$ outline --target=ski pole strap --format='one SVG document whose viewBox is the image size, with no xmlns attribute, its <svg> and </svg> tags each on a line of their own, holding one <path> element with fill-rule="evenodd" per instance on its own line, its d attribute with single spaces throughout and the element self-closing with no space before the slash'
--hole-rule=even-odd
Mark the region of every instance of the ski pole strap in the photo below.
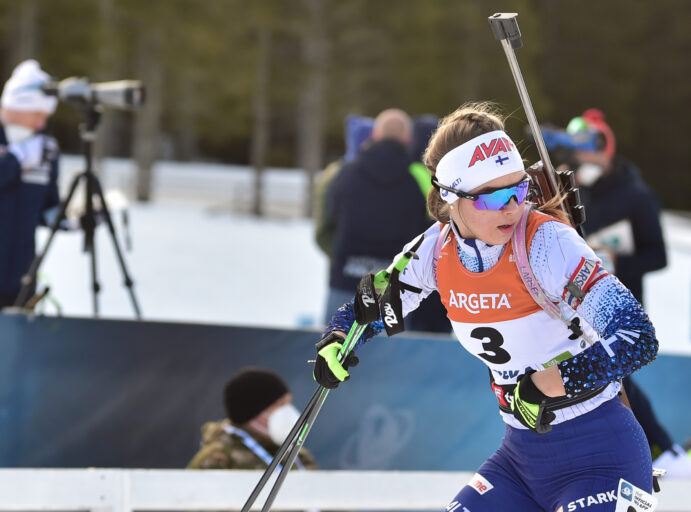
<svg viewBox="0 0 691 512">
<path fill-rule="evenodd" d="M 360 324 L 367 324 L 378 320 L 379 314 L 378 301 L 374 283 L 374 273 L 369 273 L 363 277 L 357 287 L 354 302 L 354 310 L 355 320 Z"/>
<path fill-rule="evenodd" d="M 272 462 L 273 458 L 264 447 L 263 447 L 245 431 L 231 425 L 224 425 L 223 430 L 229 434 L 234 435 L 240 439 L 243 444 L 265 463 L 269 466 Z M 299 470 L 305 470 L 304 466 L 296 457 L 295 464 Z M 283 467 L 279 464 L 275 468 L 280 471 Z"/>
<path fill-rule="evenodd" d="M 382 295 L 380 303 L 381 317 L 384 323 L 384 327 L 389 337 L 404 331 L 402 307 L 402 302 L 400 296 L 399 272 L 395 268 L 389 279 L 389 284 L 384 294 Z"/>
<path fill-rule="evenodd" d="M 420 235 L 410 248 L 410 249 L 398 257 L 389 267 L 386 271 L 388 283 L 380 300 L 380 313 L 388 336 L 392 336 L 404 331 L 402 304 L 400 296 L 402 290 L 417 293 L 421 293 L 422 289 L 402 283 L 399 279 L 400 275 L 412 258 L 419 258 L 415 252 L 420 247 L 425 235 Z"/>
</svg>

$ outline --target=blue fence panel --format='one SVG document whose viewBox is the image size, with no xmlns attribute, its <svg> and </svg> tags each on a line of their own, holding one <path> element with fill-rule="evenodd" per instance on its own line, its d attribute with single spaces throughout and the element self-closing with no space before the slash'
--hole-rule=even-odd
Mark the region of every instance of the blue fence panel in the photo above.
<svg viewBox="0 0 691 512">
<path fill-rule="evenodd" d="M 223 417 L 222 388 L 231 375 L 245 366 L 260 366 L 276 371 L 288 382 L 298 408 L 304 407 L 316 388 L 307 359 L 313 359 L 318 332 L 303 330 L 292 331 L 243 327 L 65 318 L 32 318 L 21 315 L 0 315 L 0 437 L 0 465 L 8 467 L 184 467 L 198 448 L 202 423 Z M 403 334 L 390 339 L 376 338 L 359 350 L 361 364 L 352 370 L 353 379 L 331 392 L 306 443 L 324 469 L 474 470 L 498 445 L 504 430 L 488 380 L 487 367 L 464 351 L 456 341 L 444 338 L 421 338 Z M 689 434 L 691 415 L 683 391 L 691 387 L 691 357 L 659 356 L 657 361 L 637 374 L 638 382 L 655 398 L 654 406 L 666 426 L 679 441 Z"/>
</svg>

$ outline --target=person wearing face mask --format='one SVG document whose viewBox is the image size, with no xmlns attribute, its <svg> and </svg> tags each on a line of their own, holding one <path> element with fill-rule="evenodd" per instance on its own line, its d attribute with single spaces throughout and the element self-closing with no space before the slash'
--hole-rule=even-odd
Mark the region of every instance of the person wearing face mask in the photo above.
<svg viewBox="0 0 691 512">
<path fill-rule="evenodd" d="M 400 275 L 402 315 L 412 312 L 431 291 L 438 291 L 454 332 L 462 346 L 488 367 L 490 385 L 507 432 L 498 448 L 448 505 L 447 511 L 569 511 L 587 507 L 590 512 L 614 512 L 621 479 L 649 494 L 653 486 L 651 458 L 641 426 L 619 397 L 620 379 L 654 360 L 658 346 L 654 328 L 637 300 L 616 277 L 602 268 L 598 257 L 565 219 L 558 195 L 535 210 L 529 200 L 530 179 L 516 145 L 504 130 L 503 120 L 488 103 L 465 105 L 442 120 L 423 156 L 434 186 L 428 197 L 429 212 L 439 221 L 406 245 L 395 261 L 411 250 L 415 252 Z M 341 365 L 338 356 L 344 337 L 356 320 L 353 300 L 337 309 L 317 346 L 313 378 L 325 388 L 335 388 L 350 378 L 351 352 Z M 386 326 L 381 319 L 369 324 L 354 349 L 358 349 L 395 320 L 385 309 Z M 544 303 L 556 304 L 570 317 L 551 316 L 530 293 L 536 282 L 546 297 Z M 465 397 L 459 388 L 458 404 L 478 426 L 486 419 L 474 417 L 473 397 Z M 530 267 L 530 281 L 521 276 Z"/>
<path fill-rule="evenodd" d="M 616 153 L 616 139 L 601 110 L 592 108 L 585 111 L 582 115 L 571 120 L 566 131 L 575 139 L 592 137 L 592 143 L 574 151 L 579 165 L 576 171 L 576 178 L 586 213 L 586 220 L 583 226 L 588 241 L 609 251 L 617 277 L 633 294 L 639 302 L 643 303 L 643 277 L 646 273 L 664 268 L 666 264 L 666 251 L 660 221 L 660 207 L 658 199 L 642 178 L 640 170 L 631 162 Z"/>
<path fill-rule="evenodd" d="M 586 220 L 583 226 L 587 241 L 599 251 L 604 251 L 612 262 L 615 274 L 640 303 L 644 305 L 643 288 L 643 277 L 646 273 L 664 268 L 666 264 L 666 250 L 660 220 L 660 207 L 657 197 L 644 181 L 638 168 L 628 160 L 616 153 L 616 139 L 601 110 L 591 108 L 569 122 L 565 131 L 571 138 L 571 145 L 578 165 L 575 176 L 586 213 Z M 691 459 L 680 445 L 674 442 L 654 413 L 653 407 L 645 393 L 630 376 L 622 381 L 633 411 L 644 430 L 654 459 L 653 466 L 667 470 L 667 477 L 691 478 Z"/>
<path fill-rule="evenodd" d="M 35 231 L 37 226 L 49 222 L 45 215 L 59 205 L 57 182 L 58 176 L 58 145 L 54 138 L 42 133 L 49 118 L 56 109 L 56 98 L 42 94 L 41 84 L 50 79 L 35 60 L 27 60 L 18 65 L 4 86 L 0 102 L 0 309 L 13 305 L 21 287 L 21 278 L 27 271 L 35 255 Z"/>
<path fill-rule="evenodd" d="M 228 381 L 224 389 L 224 400 L 227 418 L 220 421 L 208 422 L 202 426 L 201 448 L 188 464 L 188 469 L 263 469 L 267 467 L 299 417 L 300 413 L 292 403 L 292 395 L 283 380 L 273 372 L 263 369 L 251 367 L 241 370 Z M 298 469 L 317 469 L 316 462 L 311 454 L 304 447 L 299 453 L 294 466 Z"/>
</svg>

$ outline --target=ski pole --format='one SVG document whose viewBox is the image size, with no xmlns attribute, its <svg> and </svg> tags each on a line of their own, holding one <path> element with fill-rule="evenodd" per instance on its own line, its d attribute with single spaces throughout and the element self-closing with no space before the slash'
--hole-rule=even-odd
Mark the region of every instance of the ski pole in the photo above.
<svg viewBox="0 0 691 512">
<path fill-rule="evenodd" d="M 297 436 L 310 414 L 312 409 L 319 399 L 321 389 L 318 389 L 313 395 L 308 404 L 303 411 L 283 443 L 255 487 L 242 509 L 242 512 L 248 512 L 251 506 L 254 502 L 280 462 L 285 454 L 291 447 L 295 441 Z"/>
<path fill-rule="evenodd" d="M 241 512 L 248 512 L 265 486 L 286 452 L 290 451 L 261 511 L 269 510 L 283 483 L 299 452 L 330 390 L 320 386 L 315 392 L 288 435 L 262 476 L 244 505 Z M 342 349 L 340 361 L 344 361 L 359 339 L 364 332 L 366 325 L 360 325 L 354 322 L 347 336 Z"/>
<path fill-rule="evenodd" d="M 330 391 L 328 388 L 319 387 L 320 394 L 317 402 L 310 412 L 294 444 L 292 449 L 288 455 L 263 507 L 261 512 L 268 512 L 276 497 L 306 438 L 313 425 L 320 410 Z M 366 325 L 359 325 L 355 322 L 349 332 L 341 352 L 341 362 L 345 360 L 357 341 L 364 332 Z"/>
<path fill-rule="evenodd" d="M 286 452 L 291 449 L 263 507 L 261 512 L 267 512 L 270 508 L 297 455 L 307 436 L 330 390 L 326 388 L 319 386 L 293 427 L 289 434 L 244 505 L 240 512 L 248 512 L 256 499 L 261 492 Z M 425 235 L 420 235 L 411 249 L 400 255 L 392 263 L 386 270 L 382 270 L 374 276 L 374 285 L 377 291 L 382 294 L 388 289 L 392 275 L 401 273 L 412 258 L 417 258 L 415 251 L 423 241 Z M 339 362 L 344 362 L 364 332 L 369 322 L 361 324 L 354 320 L 341 348 Z"/>
</svg>

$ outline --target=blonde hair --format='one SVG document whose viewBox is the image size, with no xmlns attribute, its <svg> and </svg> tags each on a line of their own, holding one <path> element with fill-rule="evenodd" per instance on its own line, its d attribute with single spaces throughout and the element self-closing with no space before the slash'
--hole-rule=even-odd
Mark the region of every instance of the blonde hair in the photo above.
<svg viewBox="0 0 691 512">
<path fill-rule="evenodd" d="M 496 105 L 490 102 L 471 102 L 463 105 L 458 109 L 441 120 L 439 126 L 431 138 L 423 157 L 423 161 L 433 176 L 436 175 L 436 169 L 439 162 L 446 153 L 466 142 L 485 133 L 497 130 L 504 130 L 504 118 Z M 428 194 L 427 203 L 430 215 L 442 223 L 448 223 L 450 219 L 450 205 L 443 200 L 438 189 L 432 188 Z M 562 220 L 568 219 L 565 213 L 560 207 L 564 199 L 563 195 L 558 195 L 537 209 Z"/>
</svg>

